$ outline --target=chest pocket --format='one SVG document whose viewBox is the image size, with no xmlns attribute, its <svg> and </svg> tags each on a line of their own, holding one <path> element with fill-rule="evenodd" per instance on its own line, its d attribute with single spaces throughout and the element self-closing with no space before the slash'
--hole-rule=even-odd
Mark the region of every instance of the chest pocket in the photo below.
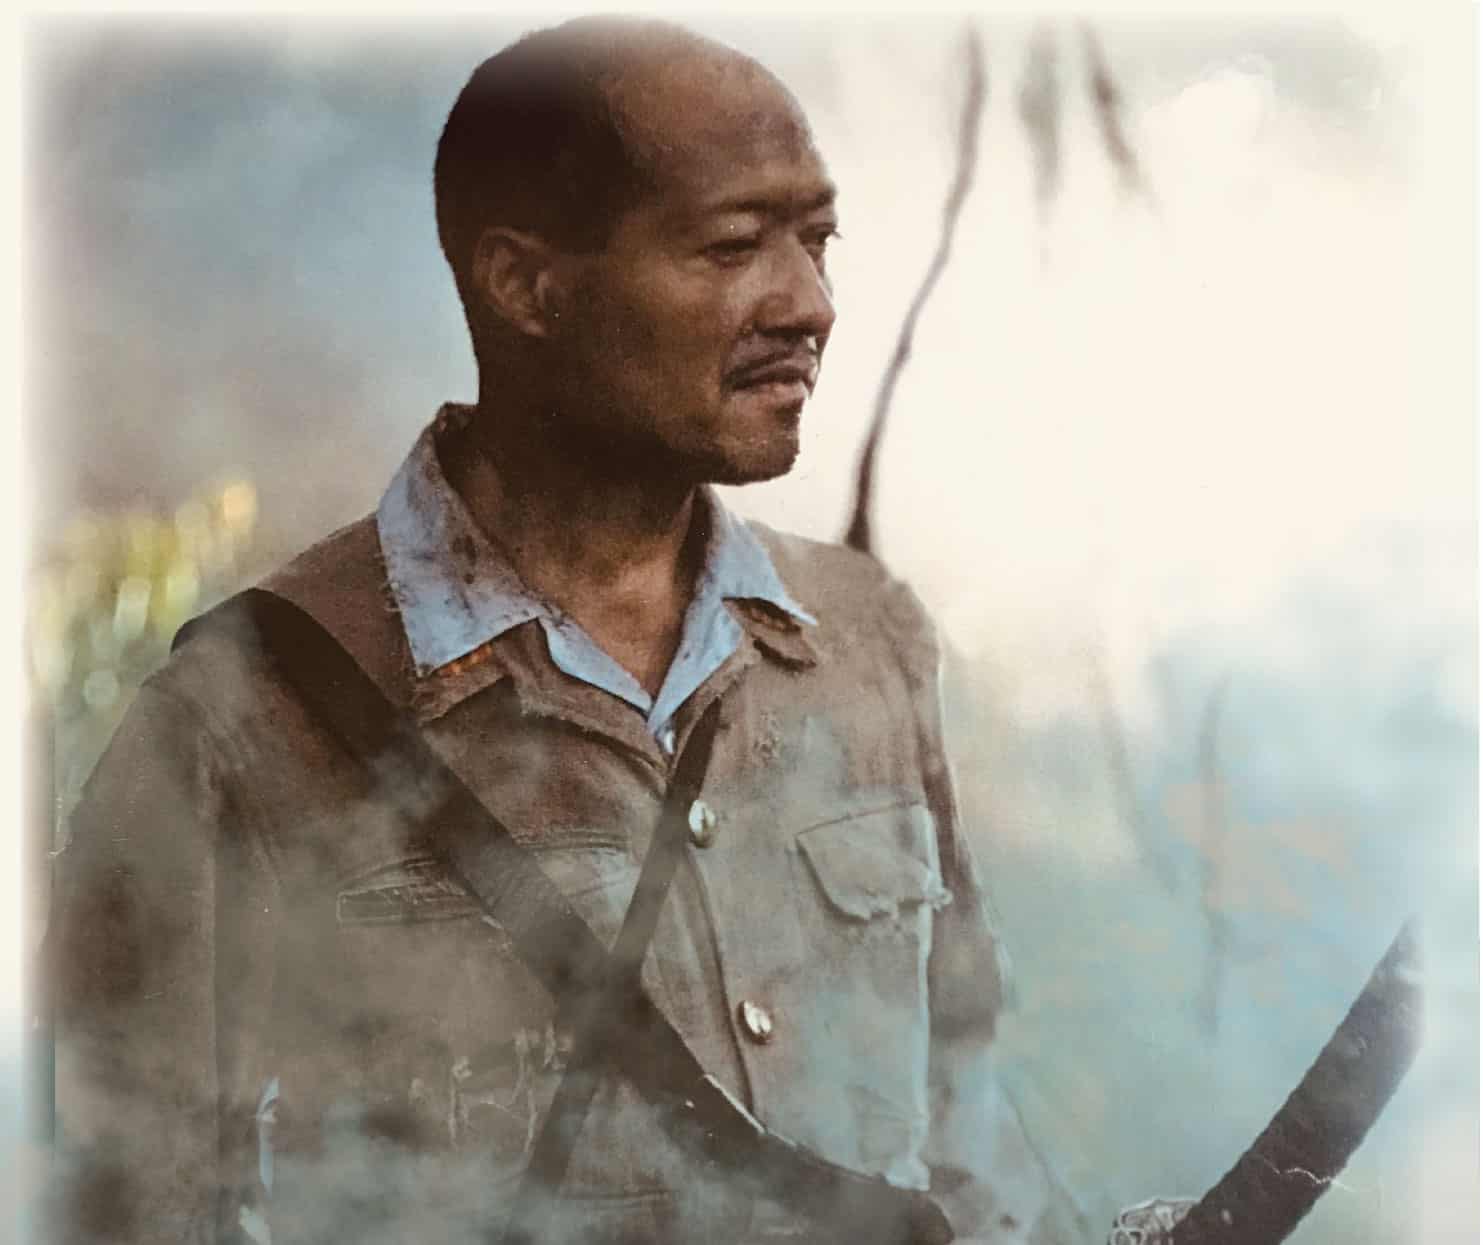
<svg viewBox="0 0 1483 1245">
<path fill-rule="evenodd" d="M 336 898 L 336 921 L 340 926 L 399 925 L 482 916 L 482 903 L 431 856 L 414 856 L 380 865 L 342 886 Z M 533 835 L 516 835 L 544 872 L 592 927 L 601 933 L 620 920 L 637 879 L 638 865 L 628 855 L 624 837 L 603 831 L 560 829 Z"/>
<path fill-rule="evenodd" d="M 478 915 L 482 911 L 478 902 L 432 858 L 411 858 L 379 867 L 343 887 L 336 897 L 336 920 L 340 926 L 393 925 L 452 919 Z"/>
<path fill-rule="evenodd" d="M 799 1011 L 810 1092 L 821 1106 L 798 1124 L 826 1154 L 847 1165 L 921 1188 L 927 1177 L 921 1156 L 928 1125 L 929 1002 L 926 969 L 932 945 L 933 912 L 952 900 L 941 879 L 933 819 L 924 804 L 905 802 L 818 824 L 796 834 L 794 885 L 807 962 L 795 982 L 791 1006 Z"/>
<path fill-rule="evenodd" d="M 925 806 L 912 803 L 823 824 L 801 832 L 797 839 L 798 847 L 829 908 L 845 921 L 864 923 L 879 918 L 900 918 L 916 906 L 940 907 L 950 899 L 938 871 L 932 820 Z"/>
</svg>

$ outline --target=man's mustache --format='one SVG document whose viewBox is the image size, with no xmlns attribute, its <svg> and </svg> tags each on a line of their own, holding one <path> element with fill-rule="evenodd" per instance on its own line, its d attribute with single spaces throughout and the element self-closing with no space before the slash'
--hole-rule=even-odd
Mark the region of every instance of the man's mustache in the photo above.
<svg viewBox="0 0 1483 1245">
<path fill-rule="evenodd" d="M 817 380 L 820 364 L 820 349 L 812 344 L 796 345 L 781 348 L 773 346 L 759 352 L 750 353 L 725 373 L 724 378 L 727 385 L 734 388 L 771 382 L 793 383 L 802 380 L 811 392 Z"/>
</svg>

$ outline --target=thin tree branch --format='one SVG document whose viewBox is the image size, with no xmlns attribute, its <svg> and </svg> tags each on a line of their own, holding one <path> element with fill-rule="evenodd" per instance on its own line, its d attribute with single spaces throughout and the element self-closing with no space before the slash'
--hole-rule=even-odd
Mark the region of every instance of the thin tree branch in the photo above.
<svg viewBox="0 0 1483 1245">
<path fill-rule="evenodd" d="M 1037 210 L 1043 228 L 1060 183 L 1061 167 L 1061 104 L 1057 54 L 1053 35 L 1048 25 L 1042 23 L 1037 29 L 1031 43 L 1019 94 L 1018 109 L 1034 157 Z"/>
<path fill-rule="evenodd" d="M 1099 38 L 1088 23 L 1081 27 L 1088 75 L 1088 84 L 1104 145 L 1109 158 L 1118 170 L 1125 188 L 1130 191 L 1147 193 L 1147 185 L 1137 156 L 1127 139 L 1122 117 L 1122 94 L 1108 66 Z"/>
<path fill-rule="evenodd" d="M 853 514 L 844 541 L 851 547 L 869 553 L 874 551 L 871 520 L 877 458 L 896 384 L 911 354 L 917 321 L 948 262 L 959 217 L 973 183 L 977 160 L 977 150 L 986 95 L 986 78 L 982 45 L 977 28 L 971 24 L 966 27 L 964 40 L 968 62 L 968 82 L 959 129 L 956 174 L 944 205 L 939 240 L 932 260 L 901 325 L 897 341 L 878 390 L 869 431 L 858 464 Z"/>
</svg>

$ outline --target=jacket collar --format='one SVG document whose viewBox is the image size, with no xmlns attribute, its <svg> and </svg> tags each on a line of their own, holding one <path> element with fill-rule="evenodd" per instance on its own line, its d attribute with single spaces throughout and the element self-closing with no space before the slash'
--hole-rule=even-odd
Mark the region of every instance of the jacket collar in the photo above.
<svg viewBox="0 0 1483 1245">
<path fill-rule="evenodd" d="M 726 607 L 757 646 L 773 658 L 792 668 L 799 669 L 812 667 L 820 661 L 821 652 L 813 637 L 799 622 L 798 616 L 775 607 L 759 598 L 729 600 Z"/>
<path fill-rule="evenodd" d="M 462 697 L 453 691 L 474 676 L 463 696 L 498 678 L 503 663 L 494 660 L 494 641 L 526 623 L 539 620 L 543 629 L 575 625 L 525 584 L 479 528 L 444 476 L 436 451 L 437 439 L 452 422 L 469 419 L 472 408 L 449 404 L 422 433 L 388 486 L 374 517 L 390 590 L 397 606 L 418 683 L 437 673 L 446 689 L 431 698 L 447 707 Z M 710 536 L 696 588 L 696 601 L 726 609 L 761 648 L 789 665 L 808 665 L 817 660 L 817 651 L 802 630 L 817 623 L 785 587 L 762 541 L 707 488 L 700 495 L 709 517 Z"/>
</svg>

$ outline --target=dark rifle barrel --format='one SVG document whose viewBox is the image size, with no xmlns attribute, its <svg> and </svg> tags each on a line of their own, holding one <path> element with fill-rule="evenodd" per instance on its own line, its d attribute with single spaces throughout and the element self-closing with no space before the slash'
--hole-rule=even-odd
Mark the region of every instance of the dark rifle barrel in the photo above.
<svg viewBox="0 0 1483 1245">
<path fill-rule="evenodd" d="M 1247 1151 L 1172 1231 L 1170 1245 L 1263 1245 L 1284 1240 L 1337 1177 L 1380 1114 L 1413 1061 L 1420 1044 L 1422 999 L 1418 940 L 1414 921 L 1406 922 L 1346 1016 L 1292 1094 Z"/>
</svg>

